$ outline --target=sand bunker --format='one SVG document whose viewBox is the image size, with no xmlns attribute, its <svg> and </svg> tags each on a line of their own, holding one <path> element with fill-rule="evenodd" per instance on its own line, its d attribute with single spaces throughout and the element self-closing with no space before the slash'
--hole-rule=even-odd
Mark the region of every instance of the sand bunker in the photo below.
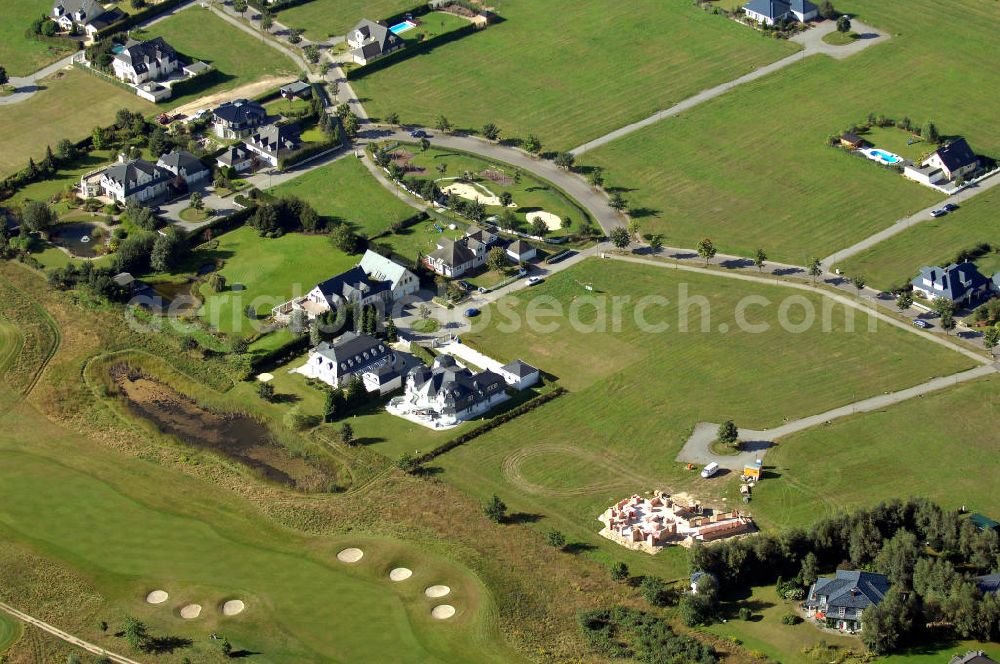
<svg viewBox="0 0 1000 664">
<path fill-rule="evenodd" d="M 498 206 L 502 205 L 499 197 L 468 183 L 458 182 L 454 182 L 442 188 L 442 191 L 448 194 L 453 194 L 469 200 L 477 200 L 488 206 Z M 516 207 L 516 204 L 512 202 L 509 207 Z"/>
<path fill-rule="evenodd" d="M 167 592 L 162 590 L 152 590 L 146 597 L 146 602 L 150 604 L 161 604 L 165 602 L 169 597 Z"/>
<path fill-rule="evenodd" d="M 455 615 L 456 609 L 451 605 L 444 604 L 436 606 L 432 609 L 431 614 L 433 618 L 441 620 L 448 619 Z"/>
<path fill-rule="evenodd" d="M 390 581 L 399 582 L 408 579 L 412 576 L 412 572 L 409 568 L 402 567 L 391 569 L 389 575 Z"/>
<path fill-rule="evenodd" d="M 243 612 L 245 608 L 244 602 L 240 600 L 229 600 L 224 603 L 222 609 L 223 616 L 234 616 Z"/>
<path fill-rule="evenodd" d="M 562 221 L 560 217 L 552 213 L 541 211 L 527 213 L 526 218 L 529 223 L 531 223 L 536 219 L 541 219 L 546 224 L 547 228 L 551 231 L 559 230 L 562 226 Z"/>
<path fill-rule="evenodd" d="M 348 548 L 339 552 L 337 555 L 338 560 L 345 563 L 355 563 L 361 560 L 364 554 L 362 550 L 357 548 Z"/>
<path fill-rule="evenodd" d="M 194 619 L 199 617 L 202 609 L 201 605 L 195 604 L 189 604 L 180 609 L 180 616 L 185 619 Z"/>
<path fill-rule="evenodd" d="M 434 585 L 425 589 L 425 596 L 432 598 L 438 598 L 446 596 L 450 593 L 450 587 L 443 585 Z"/>
<path fill-rule="evenodd" d="M 272 381 L 274 378 L 273 374 L 265 372 L 257 375 L 257 380 L 266 383 Z"/>
</svg>

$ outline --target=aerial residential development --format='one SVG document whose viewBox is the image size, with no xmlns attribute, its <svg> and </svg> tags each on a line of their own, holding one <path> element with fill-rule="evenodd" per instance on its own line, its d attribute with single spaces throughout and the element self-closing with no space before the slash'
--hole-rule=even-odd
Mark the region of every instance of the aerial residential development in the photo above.
<svg viewBox="0 0 1000 664">
<path fill-rule="evenodd" d="M 1000 4 L 990 0 L 695 0 L 428 0 L 7 0 L 0 30 L 0 664 L 410 663 L 414 664 L 986 664 L 1000 661 L 1000 84 Z"/>
</svg>

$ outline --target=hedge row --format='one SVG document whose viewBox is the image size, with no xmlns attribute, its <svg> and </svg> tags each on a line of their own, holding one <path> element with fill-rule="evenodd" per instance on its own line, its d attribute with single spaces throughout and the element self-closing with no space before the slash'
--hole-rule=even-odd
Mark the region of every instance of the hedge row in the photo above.
<svg viewBox="0 0 1000 664">
<path fill-rule="evenodd" d="M 95 68 L 74 60 L 73 66 L 107 82 L 126 90 L 135 95 L 136 91 L 134 87 L 115 77 L 105 73 Z"/>
<path fill-rule="evenodd" d="M 248 5 L 259 11 L 267 10 L 273 14 L 283 10 L 311 2 L 313 0 L 278 0 L 269 4 L 260 0 L 248 0 Z"/>
<path fill-rule="evenodd" d="M 392 223 L 391 227 L 367 239 L 372 242 L 392 235 L 399 230 L 403 230 L 423 221 L 429 219 L 429 215 L 425 212 L 419 212 L 400 221 Z"/>
<path fill-rule="evenodd" d="M 255 207 L 251 201 L 249 206 L 241 210 L 238 210 L 226 216 L 213 219 L 211 222 L 192 232 L 189 236 L 189 244 L 193 247 L 201 243 L 200 237 L 207 231 L 211 231 L 214 235 L 224 233 L 244 225 L 254 211 Z"/>
<path fill-rule="evenodd" d="M 303 334 L 282 346 L 259 356 L 254 357 L 251 362 L 254 372 L 259 373 L 282 366 L 301 354 L 309 348 L 310 344 L 310 334 Z"/>
<path fill-rule="evenodd" d="M 566 388 L 558 387 L 551 391 L 534 398 L 529 401 L 499 415 L 471 430 L 438 446 L 418 459 L 418 463 L 427 463 L 435 458 L 480 436 L 503 424 L 531 411 L 566 393 Z"/>
<path fill-rule="evenodd" d="M 95 41 L 102 39 L 117 32 L 127 30 L 160 14 L 170 10 L 188 1 L 189 0 L 162 0 L 156 4 L 153 4 L 124 17 L 123 19 L 97 32 L 95 36 Z"/>
<path fill-rule="evenodd" d="M 479 30 L 477 26 L 470 24 L 456 30 L 439 35 L 419 43 L 407 46 L 377 60 L 372 63 L 352 69 L 344 74 L 347 80 L 356 80 L 391 66 L 406 59 L 430 52 L 436 48 L 461 39 Z"/>
<path fill-rule="evenodd" d="M 175 98 L 182 95 L 195 93 L 213 85 L 224 82 L 222 73 L 215 68 L 211 68 L 196 75 L 190 78 L 184 79 L 171 85 L 171 98 Z"/>
<path fill-rule="evenodd" d="M 278 166 L 279 170 L 285 170 L 292 166 L 324 152 L 338 148 L 343 146 L 343 142 L 324 141 L 324 142 L 301 148 L 285 158 L 279 160 Z"/>
</svg>

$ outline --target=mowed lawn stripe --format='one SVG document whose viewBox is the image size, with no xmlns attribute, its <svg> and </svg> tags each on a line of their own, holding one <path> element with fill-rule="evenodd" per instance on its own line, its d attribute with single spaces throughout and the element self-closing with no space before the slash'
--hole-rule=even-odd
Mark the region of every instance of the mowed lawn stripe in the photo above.
<svg viewBox="0 0 1000 664">
<path fill-rule="evenodd" d="M 873 113 L 901 119 L 908 115 L 917 125 L 933 119 L 943 133 L 963 134 L 978 153 L 1000 155 L 1000 135 L 996 134 L 990 93 L 1000 87 L 1000 72 L 996 68 L 947 66 L 958 40 L 956 31 L 940 31 L 941 22 L 955 20 L 960 25 L 962 49 L 986 52 L 995 46 L 996 25 L 1000 25 L 1000 6 L 963 0 L 948 9 L 927 0 L 904 6 L 892 3 L 856 2 L 842 7 L 894 35 L 890 40 L 842 62 L 819 55 L 732 91 L 679 116 L 662 121 L 582 156 L 583 164 L 603 167 L 609 187 L 621 187 L 647 232 L 664 232 L 666 243 L 692 247 L 701 237 L 710 236 L 723 251 L 748 255 L 760 246 L 774 259 L 798 263 L 843 248 L 942 198 L 939 193 L 907 180 L 864 159 L 853 157 L 826 145 L 826 138 Z"/>
<path fill-rule="evenodd" d="M 397 111 L 403 120 L 431 124 L 443 113 L 457 127 L 479 129 L 486 122 L 496 122 L 508 136 L 538 135 L 548 149 L 567 149 L 652 114 L 706 88 L 737 77 L 796 51 L 797 46 L 783 41 L 761 39 L 759 35 L 721 17 L 714 16 L 685 3 L 644 0 L 628 3 L 609 3 L 598 0 L 506 0 L 498 11 L 504 20 L 488 29 L 352 82 L 360 97 L 367 98 L 366 108 L 374 117 Z"/>
<path fill-rule="evenodd" d="M 946 265 L 955 259 L 959 251 L 973 248 L 985 242 L 992 247 L 984 256 L 974 259 L 983 275 L 991 276 L 1000 269 L 1000 190 L 993 188 L 961 204 L 960 210 L 938 219 L 931 219 L 886 240 L 842 263 L 839 267 L 848 274 L 862 274 L 867 276 L 871 285 L 880 289 L 889 289 L 904 285 L 917 275 L 920 267 L 927 265 Z"/>
</svg>

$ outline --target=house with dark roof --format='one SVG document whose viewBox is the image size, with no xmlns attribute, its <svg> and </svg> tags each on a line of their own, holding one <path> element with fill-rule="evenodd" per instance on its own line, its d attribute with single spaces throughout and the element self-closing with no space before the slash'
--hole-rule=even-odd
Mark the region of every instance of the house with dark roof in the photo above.
<svg viewBox="0 0 1000 664">
<path fill-rule="evenodd" d="M 200 159 L 190 152 L 182 150 L 176 150 L 161 155 L 157 162 L 158 166 L 170 172 L 177 178 L 181 178 L 187 186 L 206 180 L 211 175 L 211 171 Z"/>
<path fill-rule="evenodd" d="M 291 300 L 274 308 L 271 313 L 276 320 L 287 321 L 295 310 L 303 310 L 311 321 L 328 311 L 336 311 L 344 305 L 359 307 L 374 305 L 387 305 L 419 289 L 419 278 L 404 267 L 368 249 L 358 265 L 318 284 L 303 297 Z"/>
<path fill-rule="evenodd" d="M 374 22 L 364 18 L 347 34 L 347 41 L 352 59 L 359 65 L 365 65 L 404 47 L 406 43 L 390 30 L 388 25 L 382 21 Z"/>
<path fill-rule="evenodd" d="M 291 99 L 295 98 L 302 99 L 308 99 L 312 97 L 313 89 L 311 85 L 301 80 L 298 80 L 283 86 L 279 90 L 281 96 L 286 99 Z"/>
<path fill-rule="evenodd" d="M 384 341 L 371 336 L 347 331 L 331 342 L 322 342 L 310 352 L 307 363 L 295 371 L 308 377 L 318 379 L 335 388 L 344 388 L 355 376 L 365 382 L 365 374 L 373 374 L 367 382 L 383 393 L 392 389 L 392 383 L 399 387 L 402 381 L 400 372 L 404 360 Z M 396 374 L 393 382 L 392 372 Z"/>
<path fill-rule="evenodd" d="M 112 200 L 122 204 L 130 202 L 144 203 L 166 193 L 168 185 L 174 175 L 166 169 L 142 159 L 123 160 L 99 173 L 99 187 L 103 194 Z M 84 190 L 84 195 L 91 193 Z"/>
<path fill-rule="evenodd" d="M 213 110 L 213 128 L 218 137 L 228 139 L 243 138 L 267 123 L 267 112 L 259 102 L 244 99 L 236 99 L 222 104 Z"/>
<path fill-rule="evenodd" d="M 424 257 L 424 264 L 435 273 L 452 278 L 458 278 L 467 272 L 485 264 L 487 249 L 485 244 L 475 240 L 471 242 L 474 246 L 470 246 L 469 238 L 462 238 L 458 240 L 452 240 L 446 237 L 442 237 L 437 240 L 436 250 Z"/>
<path fill-rule="evenodd" d="M 811 587 L 803 604 L 809 616 L 831 628 L 852 633 L 859 631 L 862 627 L 864 611 L 870 607 L 879 604 L 888 592 L 890 584 L 886 576 L 880 574 L 862 571 L 837 570 L 835 577 L 819 578 Z"/>
<path fill-rule="evenodd" d="M 959 177 L 964 176 L 976 170 L 979 166 L 979 160 L 968 144 L 965 138 L 956 138 L 932 153 L 920 164 L 924 167 L 941 170 L 947 180 L 953 180 Z"/>
<path fill-rule="evenodd" d="M 420 366 L 411 370 L 406 377 L 403 396 L 392 399 L 386 408 L 391 413 L 416 419 L 423 424 L 438 427 L 453 426 L 461 422 L 477 417 L 508 398 L 505 379 L 489 369 L 476 374 L 457 363 L 453 356 L 442 354 L 436 357 L 431 367 Z"/>
<path fill-rule="evenodd" d="M 505 250 L 508 257 L 516 263 L 522 263 L 534 259 L 537 255 L 537 251 L 535 247 L 527 242 L 522 240 L 515 240 L 508 245 Z"/>
<path fill-rule="evenodd" d="M 1000 531 L 1000 522 L 978 513 L 974 513 L 970 515 L 969 520 L 980 531 L 987 531 L 987 530 Z"/>
<path fill-rule="evenodd" d="M 91 37 L 99 30 L 109 26 L 126 15 L 118 7 L 108 11 L 96 0 L 56 0 L 53 6 L 51 17 L 57 24 L 60 30 L 69 32 L 75 29 L 86 34 Z"/>
<path fill-rule="evenodd" d="M 945 298 L 960 306 L 968 306 L 976 303 L 991 293 L 991 281 L 981 274 L 974 263 L 966 262 L 959 264 L 952 264 L 945 267 L 933 266 L 922 267 L 918 276 L 911 281 L 914 295 L 930 300 L 940 297 Z"/>
<path fill-rule="evenodd" d="M 963 655 L 955 655 L 950 659 L 948 664 L 999 664 L 994 660 L 986 655 L 984 651 L 980 650 L 976 651 L 970 651 Z"/>
<path fill-rule="evenodd" d="M 980 592 L 984 594 L 1000 594 L 1000 572 L 991 574 L 979 576 L 974 579 L 976 585 Z"/>
<path fill-rule="evenodd" d="M 221 168 L 231 168 L 237 172 L 241 172 L 252 168 L 255 155 L 246 148 L 245 144 L 238 143 L 229 147 L 216 157 L 216 164 Z"/>
<path fill-rule="evenodd" d="M 246 139 L 245 145 L 248 150 L 257 154 L 262 161 L 272 166 L 277 166 L 280 160 L 301 146 L 300 135 L 297 125 L 282 125 L 272 124 L 263 127 Z"/>
<path fill-rule="evenodd" d="M 519 359 L 517 359 L 499 368 L 497 373 L 502 377 L 509 386 L 519 390 L 526 389 L 536 384 L 540 377 L 540 373 L 538 369 Z"/>
<path fill-rule="evenodd" d="M 796 20 L 803 23 L 815 19 L 818 14 L 818 7 L 809 0 L 752 0 L 742 8 L 747 17 L 754 21 L 771 26 L 783 20 Z"/>
<path fill-rule="evenodd" d="M 134 85 L 161 80 L 182 67 L 175 50 L 160 37 L 141 42 L 129 40 L 121 51 L 115 54 L 112 63 L 114 75 L 121 80 Z"/>
</svg>

